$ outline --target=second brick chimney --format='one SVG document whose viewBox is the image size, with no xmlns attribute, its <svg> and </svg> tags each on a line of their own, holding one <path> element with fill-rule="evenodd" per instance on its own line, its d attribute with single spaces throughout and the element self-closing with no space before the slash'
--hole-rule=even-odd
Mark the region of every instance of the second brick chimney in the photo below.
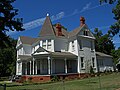
<svg viewBox="0 0 120 90">
<path fill-rule="evenodd" d="M 80 26 L 82 27 L 85 23 L 85 18 L 84 17 L 80 17 Z"/>
<path fill-rule="evenodd" d="M 62 36 L 63 34 L 62 33 L 62 29 L 60 28 L 62 28 L 60 23 L 57 23 L 56 26 L 57 31 L 56 35 L 58 36 Z"/>
</svg>

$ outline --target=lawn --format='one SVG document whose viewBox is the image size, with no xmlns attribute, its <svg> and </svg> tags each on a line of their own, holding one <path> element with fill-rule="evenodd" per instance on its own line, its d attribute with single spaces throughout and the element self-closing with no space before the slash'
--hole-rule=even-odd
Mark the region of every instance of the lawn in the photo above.
<svg viewBox="0 0 120 90">
<path fill-rule="evenodd" d="M 14 83 L 7 83 L 7 90 L 115 90 L 119 88 L 120 88 L 120 73 L 114 73 L 112 74 L 100 76 L 100 80 L 99 77 L 94 77 L 85 79 L 81 79 L 69 81 L 62 82 L 64 81 L 54 83 L 42 84 L 34 84 L 30 85 Z"/>
</svg>

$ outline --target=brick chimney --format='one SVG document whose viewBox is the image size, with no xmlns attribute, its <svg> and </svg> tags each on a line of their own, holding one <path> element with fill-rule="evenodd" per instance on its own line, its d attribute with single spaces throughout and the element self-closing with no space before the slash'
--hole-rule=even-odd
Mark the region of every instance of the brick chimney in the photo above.
<svg viewBox="0 0 120 90">
<path fill-rule="evenodd" d="M 60 23 L 57 23 L 56 26 L 57 31 L 56 35 L 58 36 L 62 36 L 63 35 L 62 32 L 62 28 Z"/>
<path fill-rule="evenodd" d="M 85 23 L 85 18 L 84 17 L 80 17 L 80 26 L 82 27 Z"/>
</svg>

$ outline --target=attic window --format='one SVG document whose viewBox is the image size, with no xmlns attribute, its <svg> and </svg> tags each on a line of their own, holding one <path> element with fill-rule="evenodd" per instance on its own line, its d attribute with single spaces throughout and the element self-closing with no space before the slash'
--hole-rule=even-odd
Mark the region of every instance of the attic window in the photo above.
<svg viewBox="0 0 120 90">
<path fill-rule="evenodd" d="M 84 30 L 84 35 L 87 36 L 88 36 L 88 31 L 86 30 Z"/>
</svg>

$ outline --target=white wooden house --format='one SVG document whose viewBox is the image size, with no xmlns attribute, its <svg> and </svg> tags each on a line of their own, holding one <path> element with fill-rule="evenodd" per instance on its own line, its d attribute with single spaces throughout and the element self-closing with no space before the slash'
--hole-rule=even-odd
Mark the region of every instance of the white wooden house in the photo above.
<svg viewBox="0 0 120 90">
<path fill-rule="evenodd" d="M 35 38 L 28 37 L 24 36 L 20 36 L 18 39 L 17 45 L 16 46 L 17 52 L 16 71 L 16 75 L 18 75 L 22 77 L 22 80 L 28 80 L 31 76 L 32 78 L 32 80 L 36 82 L 43 81 L 47 81 L 51 79 L 51 77 L 55 75 L 67 77 L 80 77 L 82 74 L 87 73 L 88 73 L 90 65 L 91 66 L 92 66 L 94 70 L 94 72 L 97 72 L 98 70 L 96 55 L 94 42 L 95 38 L 88 27 L 85 23 L 85 21 L 84 17 L 81 17 L 80 20 L 80 26 L 70 32 L 64 29 L 60 24 L 61 23 L 57 23 L 56 26 L 53 26 L 49 16 L 47 14 L 47 16 L 41 29 L 39 35 L 39 37 Z"/>
</svg>

